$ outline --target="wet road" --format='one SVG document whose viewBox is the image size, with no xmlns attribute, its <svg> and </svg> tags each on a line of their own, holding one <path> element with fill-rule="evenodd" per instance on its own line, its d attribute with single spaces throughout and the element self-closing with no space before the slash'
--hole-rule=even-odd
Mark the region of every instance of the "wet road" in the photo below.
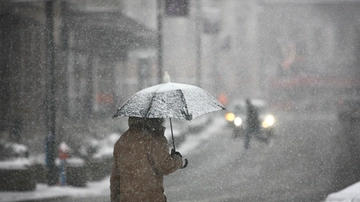
<svg viewBox="0 0 360 202">
<path fill-rule="evenodd" d="M 243 142 L 242 138 L 232 139 L 231 130 L 226 128 L 224 122 L 223 127 L 211 127 L 206 130 L 210 138 L 204 139 L 201 145 L 185 156 L 189 161 L 188 167 L 165 177 L 165 191 L 169 201 L 194 201 L 210 202 L 221 201 L 225 202 L 238 201 L 257 202 L 262 201 L 287 202 L 306 201 L 313 202 L 322 200 L 330 193 L 340 189 L 360 179 L 356 174 L 360 172 L 354 164 L 354 160 L 348 148 L 349 142 L 344 134 L 348 128 L 340 125 L 333 114 L 314 116 L 304 114 L 300 116 L 280 116 L 277 127 L 276 136 L 269 145 L 257 141 L 252 138 L 249 150 L 243 150 Z M 68 201 L 109 201 L 108 196 L 92 198 L 67 200 Z"/>
</svg>

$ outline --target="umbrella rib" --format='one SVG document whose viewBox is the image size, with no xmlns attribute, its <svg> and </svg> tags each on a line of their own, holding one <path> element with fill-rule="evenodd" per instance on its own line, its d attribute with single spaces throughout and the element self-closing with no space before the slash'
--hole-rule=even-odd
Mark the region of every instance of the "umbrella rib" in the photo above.
<svg viewBox="0 0 360 202">
<path fill-rule="evenodd" d="M 187 103 L 184 95 L 182 91 L 183 90 L 177 90 L 180 91 L 181 96 L 181 100 L 184 104 L 185 106 L 185 111 L 184 109 L 185 115 L 186 120 L 191 120 L 192 118 L 190 114 L 189 113 Z"/>
<path fill-rule="evenodd" d="M 118 108 L 116 112 L 112 118 L 112 119 L 119 116 L 118 112 L 119 113 L 120 113 L 122 109 L 123 109 L 126 104 L 126 102 L 122 107 Z"/>
<path fill-rule="evenodd" d="M 150 104 L 146 112 L 146 117 L 150 118 L 148 117 L 149 115 L 151 107 L 152 109 L 153 102 L 156 96 L 156 93 L 154 92 L 152 97 L 151 100 Z"/>
<path fill-rule="evenodd" d="M 146 117 L 150 116 L 149 115 L 150 110 L 152 107 L 153 102 L 156 96 L 156 92 L 160 90 L 164 85 L 160 85 L 153 93 L 153 95 L 151 99 L 151 101 L 149 107 L 146 112 Z"/>
<path fill-rule="evenodd" d="M 152 96 L 150 104 L 146 112 L 146 117 L 150 116 L 149 115 L 150 110 L 152 107 L 153 102 L 156 96 L 156 92 L 164 85 L 160 85 L 153 93 L 153 96 Z"/>
</svg>

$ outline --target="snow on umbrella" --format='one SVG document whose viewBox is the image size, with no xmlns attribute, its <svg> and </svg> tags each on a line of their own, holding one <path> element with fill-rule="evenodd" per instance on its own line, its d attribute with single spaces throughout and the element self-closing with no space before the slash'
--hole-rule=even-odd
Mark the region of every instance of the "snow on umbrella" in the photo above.
<svg viewBox="0 0 360 202">
<path fill-rule="evenodd" d="M 170 122 L 172 138 L 174 151 L 175 147 L 173 135 L 171 118 L 190 120 L 201 115 L 220 110 L 224 110 L 226 108 L 211 95 L 203 89 L 193 85 L 178 83 L 171 83 L 169 77 L 166 72 L 163 80 L 168 80 L 167 82 L 146 88 L 138 92 L 134 95 L 121 107 L 117 111 L 113 118 L 118 116 L 125 117 L 159 118 L 169 118 Z"/>
<path fill-rule="evenodd" d="M 204 90 L 195 86 L 184 84 L 168 82 L 147 88 L 140 91 L 133 96 L 121 107 L 117 111 L 114 117 L 120 116 L 127 117 L 159 118 L 174 118 L 178 119 L 191 120 L 196 117 L 204 114 L 219 110 L 226 109 L 217 100 Z"/>
</svg>

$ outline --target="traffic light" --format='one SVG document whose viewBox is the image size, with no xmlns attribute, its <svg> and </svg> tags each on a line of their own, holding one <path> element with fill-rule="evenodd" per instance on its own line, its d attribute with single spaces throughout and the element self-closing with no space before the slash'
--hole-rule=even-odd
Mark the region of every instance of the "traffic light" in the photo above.
<svg viewBox="0 0 360 202">
<path fill-rule="evenodd" d="M 214 35 L 218 34 L 221 30 L 221 16 L 220 9 L 218 8 L 208 8 L 203 10 L 203 31 L 205 34 Z"/>
<path fill-rule="evenodd" d="M 220 22 L 215 22 L 208 19 L 204 19 L 203 26 L 203 30 L 205 34 L 215 35 L 219 33 L 221 28 L 220 27 Z"/>
<path fill-rule="evenodd" d="M 167 16 L 187 16 L 189 12 L 189 0 L 165 0 L 165 12 Z"/>
</svg>

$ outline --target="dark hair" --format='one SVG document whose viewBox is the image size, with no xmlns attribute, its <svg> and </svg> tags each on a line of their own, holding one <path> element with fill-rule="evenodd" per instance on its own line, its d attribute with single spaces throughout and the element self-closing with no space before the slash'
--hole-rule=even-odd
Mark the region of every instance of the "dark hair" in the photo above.
<svg viewBox="0 0 360 202">
<path fill-rule="evenodd" d="M 150 124 L 156 127 L 157 126 L 159 127 L 163 125 L 165 121 L 165 119 L 163 118 L 147 118 L 147 120 L 149 123 Z"/>
<path fill-rule="evenodd" d="M 165 120 L 164 118 L 147 118 L 133 117 L 129 117 L 129 126 L 141 129 L 156 131 L 159 130 L 163 130 L 163 124 Z"/>
</svg>

